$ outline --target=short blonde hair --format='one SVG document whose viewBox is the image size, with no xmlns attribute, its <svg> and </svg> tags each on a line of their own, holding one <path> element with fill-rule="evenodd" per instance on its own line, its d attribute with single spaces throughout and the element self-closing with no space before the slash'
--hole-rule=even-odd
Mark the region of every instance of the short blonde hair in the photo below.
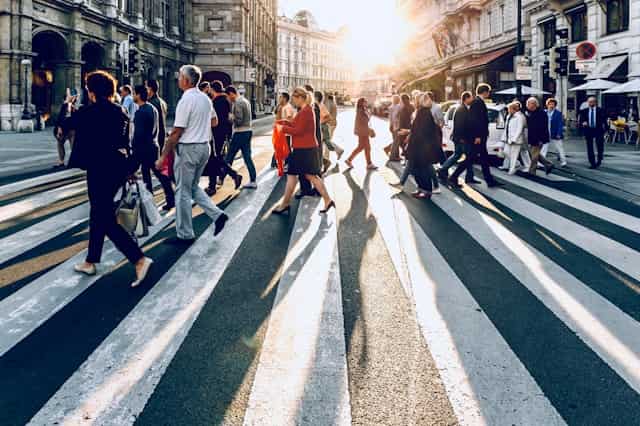
<svg viewBox="0 0 640 426">
<path fill-rule="evenodd" d="M 296 88 L 295 88 L 292 94 L 292 97 L 296 97 L 305 99 L 306 104 L 311 104 L 313 101 L 311 93 L 307 91 L 304 87 L 298 87 Z"/>
<path fill-rule="evenodd" d="M 512 109 L 516 111 L 517 112 L 521 110 L 521 103 L 518 101 L 513 101 L 507 105 L 508 109 Z"/>
</svg>

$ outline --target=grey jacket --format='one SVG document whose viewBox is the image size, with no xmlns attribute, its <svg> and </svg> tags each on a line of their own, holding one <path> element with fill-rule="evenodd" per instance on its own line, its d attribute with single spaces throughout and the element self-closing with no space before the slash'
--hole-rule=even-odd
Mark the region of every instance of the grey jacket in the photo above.
<svg viewBox="0 0 640 426">
<path fill-rule="evenodd" d="M 241 132 L 248 131 L 252 130 L 252 120 L 251 107 L 249 101 L 244 97 L 238 97 L 234 103 L 232 111 L 233 117 L 234 132 Z"/>
</svg>

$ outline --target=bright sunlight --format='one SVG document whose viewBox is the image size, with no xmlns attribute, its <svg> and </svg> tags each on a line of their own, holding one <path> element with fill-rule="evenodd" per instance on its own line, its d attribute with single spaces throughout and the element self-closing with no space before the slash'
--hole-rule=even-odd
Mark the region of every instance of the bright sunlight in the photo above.
<svg viewBox="0 0 640 426">
<path fill-rule="evenodd" d="M 335 31 L 344 26 L 348 28 L 348 33 L 344 47 L 356 70 L 361 72 L 369 70 L 378 65 L 391 65 L 395 63 L 402 47 L 413 32 L 409 23 L 403 20 L 396 9 L 396 0 L 282 0 L 280 6 L 281 12 L 290 17 L 299 11 L 305 9 L 310 11 L 316 19 L 321 29 Z"/>
</svg>

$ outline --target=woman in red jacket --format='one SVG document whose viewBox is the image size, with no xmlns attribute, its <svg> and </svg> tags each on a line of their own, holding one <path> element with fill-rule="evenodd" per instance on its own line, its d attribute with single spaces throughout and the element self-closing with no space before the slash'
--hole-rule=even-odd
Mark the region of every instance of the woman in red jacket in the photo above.
<svg viewBox="0 0 640 426">
<path fill-rule="evenodd" d="M 300 110 L 293 120 L 280 120 L 276 123 L 283 126 L 283 131 L 292 137 L 292 150 L 285 169 L 287 179 L 284 197 L 278 207 L 273 210 L 273 214 L 283 214 L 290 211 L 290 201 L 293 195 L 299 175 L 304 175 L 321 195 L 324 201 L 324 208 L 320 213 L 325 213 L 336 205 L 329 195 L 320 176 L 321 166 L 317 150 L 319 144 L 316 138 L 315 117 L 311 104 L 311 95 L 303 88 L 295 88 L 292 97 L 292 103 Z"/>
<path fill-rule="evenodd" d="M 367 164 L 367 169 L 371 170 L 375 170 L 378 168 L 372 163 L 371 156 L 371 152 L 370 137 L 372 137 L 372 131 L 369 125 L 370 121 L 370 114 L 368 110 L 368 102 L 364 97 L 357 100 L 356 109 L 356 113 L 354 134 L 358 137 L 358 145 L 345 162 L 345 163 L 349 168 L 353 167 L 352 161 L 360 152 L 364 151 L 365 157 Z"/>
</svg>

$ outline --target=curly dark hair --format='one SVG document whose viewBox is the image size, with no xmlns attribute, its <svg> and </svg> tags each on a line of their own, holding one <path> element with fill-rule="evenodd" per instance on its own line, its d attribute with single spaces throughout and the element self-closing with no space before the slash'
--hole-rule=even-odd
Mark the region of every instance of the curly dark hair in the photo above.
<svg viewBox="0 0 640 426">
<path fill-rule="evenodd" d="M 108 100 L 114 97 L 116 92 L 117 82 L 115 78 L 110 74 L 104 71 L 95 71 L 88 74 L 86 78 L 86 87 L 89 92 L 94 94 L 97 100 Z"/>
</svg>

